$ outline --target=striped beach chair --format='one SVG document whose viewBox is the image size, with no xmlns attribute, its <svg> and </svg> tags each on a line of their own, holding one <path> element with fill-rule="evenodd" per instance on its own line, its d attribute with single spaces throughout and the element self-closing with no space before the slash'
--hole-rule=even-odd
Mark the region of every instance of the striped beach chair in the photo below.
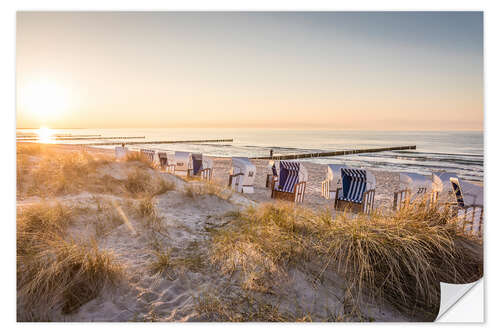
<svg viewBox="0 0 500 333">
<path fill-rule="evenodd" d="M 140 154 L 146 158 L 146 159 L 152 163 L 154 163 L 154 161 L 155 151 L 150 149 L 145 149 L 141 148 L 140 150 Z"/>
<path fill-rule="evenodd" d="M 278 169 L 275 164 L 274 169 L 276 172 L 276 176 L 273 176 L 271 187 L 271 197 L 277 199 L 291 201 L 299 203 L 303 202 L 305 193 L 306 184 L 308 176 L 307 171 L 303 165 L 298 162 L 280 161 Z"/>
<path fill-rule="evenodd" d="M 441 180 L 433 175 L 428 176 L 415 173 L 400 173 L 399 178 L 400 181 L 399 190 L 394 193 L 393 209 L 398 210 L 409 206 L 412 202 L 416 202 L 416 200 L 421 200 L 427 205 L 434 205 L 437 201 L 439 192 L 442 190 L 442 185 Z"/>
<path fill-rule="evenodd" d="M 346 168 L 346 165 L 327 164 L 327 172 L 326 179 L 322 182 L 322 186 L 321 195 L 326 199 L 335 199 L 337 190 L 342 188 L 341 174 L 340 173 L 341 168 Z"/>
<path fill-rule="evenodd" d="M 373 209 L 374 205 L 375 187 L 376 184 L 374 175 L 370 172 L 363 169 L 341 168 L 342 188 L 338 188 L 335 199 L 335 210 L 349 210 L 355 212 L 369 213 Z"/>
<path fill-rule="evenodd" d="M 458 221 L 458 225 L 464 233 L 469 233 L 482 238 L 484 208 L 483 207 L 483 195 L 482 197 L 483 189 L 479 186 L 475 185 L 471 183 L 463 182 L 464 188 L 458 178 L 454 177 L 449 178 L 454 195 L 455 201 L 453 204 L 453 212 Z M 465 186 L 467 186 L 467 190 L 463 191 Z"/>
<path fill-rule="evenodd" d="M 160 166 L 161 169 L 169 173 L 175 173 L 175 163 L 173 163 L 174 158 L 169 158 L 167 152 L 158 152 L 158 158 Z"/>
</svg>

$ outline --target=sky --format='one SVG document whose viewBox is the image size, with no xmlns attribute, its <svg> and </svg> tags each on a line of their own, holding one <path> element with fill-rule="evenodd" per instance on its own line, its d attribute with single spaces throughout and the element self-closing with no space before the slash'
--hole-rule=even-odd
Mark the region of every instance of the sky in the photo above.
<svg viewBox="0 0 500 333">
<path fill-rule="evenodd" d="M 365 130 L 483 130 L 483 14 L 479 12 L 150 12 L 18 12 L 16 32 L 16 103 L 18 128 L 69 128 L 186 127 L 344 129 Z"/>
</svg>

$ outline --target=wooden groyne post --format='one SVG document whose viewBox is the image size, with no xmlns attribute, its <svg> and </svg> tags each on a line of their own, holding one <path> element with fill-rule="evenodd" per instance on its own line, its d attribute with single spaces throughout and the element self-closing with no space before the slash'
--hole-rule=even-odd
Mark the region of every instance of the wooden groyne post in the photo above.
<svg viewBox="0 0 500 333">
<path fill-rule="evenodd" d="M 378 148 L 358 149 L 337 151 L 329 152 L 307 153 L 302 154 L 286 155 L 279 155 L 260 157 L 256 157 L 250 159 L 281 160 L 287 160 L 296 159 L 311 158 L 348 155 L 364 153 L 370 153 L 387 151 L 402 150 L 416 150 L 416 145 L 411 146 L 407 146 L 389 147 Z"/>
<path fill-rule="evenodd" d="M 208 143 L 213 142 L 211 143 L 220 142 L 233 142 L 233 141 L 232 137 L 231 139 L 219 139 L 197 140 L 187 140 L 165 141 L 128 141 L 106 142 L 97 142 L 86 144 L 85 145 L 101 146 L 104 145 L 131 145 L 154 144 L 168 144 L 191 143 Z"/>
</svg>

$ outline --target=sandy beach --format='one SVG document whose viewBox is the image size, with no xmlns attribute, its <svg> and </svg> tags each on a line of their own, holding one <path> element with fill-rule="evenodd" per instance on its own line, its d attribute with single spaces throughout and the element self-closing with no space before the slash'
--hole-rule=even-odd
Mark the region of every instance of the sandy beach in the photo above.
<svg viewBox="0 0 500 333">
<path fill-rule="evenodd" d="M 65 230 L 64 236 L 82 243 L 95 242 L 99 250 L 109 254 L 124 271 L 121 278 L 112 284 L 106 283 L 96 296 L 73 311 L 62 312 L 60 304 L 37 314 L 25 313 L 22 301 L 18 303 L 18 320 L 33 320 L 33 316 L 42 320 L 61 321 L 189 321 L 244 320 L 246 311 L 256 311 L 254 307 L 279 307 L 279 313 L 289 314 L 284 320 L 343 321 L 412 321 L 425 319 L 420 314 L 408 315 L 383 300 L 363 300 L 359 314 L 354 318 L 347 315 L 344 279 L 332 271 L 324 272 L 321 284 L 305 272 L 322 270 L 320 265 L 311 262 L 307 271 L 292 266 L 283 273 L 283 280 L 264 291 L 250 287 L 241 288 L 249 281 L 244 272 L 225 274 L 213 256 L 213 233 L 231 223 L 232 218 L 249 207 L 271 201 L 269 189 L 264 188 L 268 161 L 256 160 L 257 174 L 254 194 L 240 194 L 231 191 L 226 187 L 231 160 L 227 158 L 214 158 L 214 182 L 222 185 L 208 185 L 197 180 L 188 181 L 156 169 L 146 168 L 138 161 L 114 161 L 114 154 L 109 151 L 89 148 L 96 167 L 77 191 L 67 187 L 62 193 L 43 196 L 31 194 L 37 170 L 44 166 L 43 157 L 36 155 L 27 157 L 31 168 L 18 191 L 18 212 L 41 203 L 50 206 L 60 204 L 69 208 L 73 215 Z M 333 209 L 333 201 L 320 197 L 321 183 L 325 176 L 327 166 L 305 162 L 309 177 L 303 206 L 318 212 L 328 208 Z M 164 188 L 148 198 L 153 206 L 149 216 L 140 210 L 146 199 L 122 190 L 121 183 L 127 188 L 132 172 L 141 173 L 150 184 L 162 183 Z M 374 171 L 377 183 L 375 202 L 376 208 L 389 209 L 392 204 L 392 194 L 398 186 L 398 173 Z M 220 310 L 222 300 L 241 305 L 243 319 L 213 316 L 228 310 Z M 52 146 L 57 157 L 77 153 L 79 148 Z M 254 320 L 265 321 L 274 318 L 257 316 Z M 160 261 L 163 265 L 161 270 L 153 269 Z"/>
</svg>

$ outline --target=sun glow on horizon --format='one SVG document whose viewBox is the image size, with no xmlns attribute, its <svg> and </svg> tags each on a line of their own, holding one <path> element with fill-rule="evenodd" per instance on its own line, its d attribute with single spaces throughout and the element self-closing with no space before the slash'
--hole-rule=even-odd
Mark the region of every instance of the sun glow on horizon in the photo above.
<svg viewBox="0 0 500 333">
<path fill-rule="evenodd" d="M 38 129 L 34 131 L 38 134 L 38 141 L 41 143 L 49 143 L 52 141 L 53 133 L 54 135 L 54 130 L 51 129 L 44 126 L 43 126 Z"/>
</svg>

